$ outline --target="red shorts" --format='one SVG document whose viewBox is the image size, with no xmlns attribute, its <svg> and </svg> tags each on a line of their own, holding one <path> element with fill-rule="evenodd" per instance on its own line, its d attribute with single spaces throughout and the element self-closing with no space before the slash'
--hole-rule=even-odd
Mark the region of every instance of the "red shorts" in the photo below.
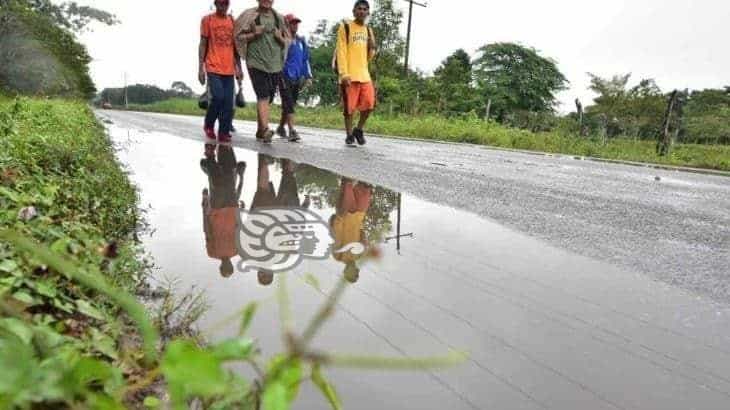
<svg viewBox="0 0 730 410">
<path fill-rule="evenodd" d="M 343 105 L 345 115 L 350 115 L 356 111 L 370 111 L 374 109 L 375 105 L 375 91 L 372 82 L 365 83 L 357 82 L 352 82 L 349 86 L 341 85 Z"/>
</svg>

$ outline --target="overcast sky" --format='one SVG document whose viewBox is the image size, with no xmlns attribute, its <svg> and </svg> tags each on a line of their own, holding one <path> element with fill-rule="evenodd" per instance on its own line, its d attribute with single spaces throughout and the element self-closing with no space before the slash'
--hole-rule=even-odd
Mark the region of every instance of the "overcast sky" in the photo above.
<svg viewBox="0 0 730 410">
<path fill-rule="evenodd" d="M 463 48 L 472 55 L 480 45 L 502 41 L 515 42 L 534 47 L 544 56 L 553 58 L 570 82 L 570 89 L 560 94 L 561 111 L 571 111 L 575 97 L 580 97 L 586 105 L 593 95 L 587 90 L 589 72 L 604 76 L 633 72 L 632 84 L 642 78 L 654 78 L 662 89 L 682 88 L 698 89 L 730 85 L 730 23 L 730 2 L 715 0 L 551 0 L 520 0 L 498 1 L 468 0 L 429 0 L 427 8 L 415 7 L 412 36 L 411 61 L 413 66 L 430 73 L 456 48 Z M 101 8 L 117 15 L 122 24 L 111 27 L 94 26 L 94 31 L 81 36 L 93 57 L 92 76 L 98 88 L 121 86 L 125 70 L 131 83 L 146 83 L 168 88 L 174 80 L 182 80 L 198 91 L 203 91 L 197 82 L 197 49 L 200 17 L 212 11 L 212 0 L 82 0 L 78 3 Z M 282 13 L 293 12 L 301 18 L 300 33 L 308 34 L 319 19 L 338 20 L 351 16 L 353 0 L 275 0 L 274 7 Z M 231 0 L 234 15 L 256 4 L 255 0 Z M 407 12 L 407 2 L 396 0 L 397 5 Z"/>
</svg>

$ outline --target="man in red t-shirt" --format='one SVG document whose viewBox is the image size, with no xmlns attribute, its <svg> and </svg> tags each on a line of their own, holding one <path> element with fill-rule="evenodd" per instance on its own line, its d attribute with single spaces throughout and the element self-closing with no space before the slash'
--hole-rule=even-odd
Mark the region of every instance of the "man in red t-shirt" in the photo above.
<svg viewBox="0 0 730 410">
<path fill-rule="evenodd" d="M 198 75 L 201 85 L 205 85 L 207 75 L 208 89 L 210 100 L 204 123 L 204 131 L 207 138 L 211 140 L 216 140 L 214 128 L 215 122 L 219 117 L 218 139 L 221 142 L 230 142 L 231 138 L 230 134 L 232 123 L 234 92 L 234 75 L 237 80 L 242 80 L 241 62 L 234 44 L 233 30 L 234 26 L 233 18 L 227 14 L 230 0 L 215 0 L 216 12 L 204 17 L 201 22 L 201 37 L 199 47 L 199 68 Z"/>
</svg>

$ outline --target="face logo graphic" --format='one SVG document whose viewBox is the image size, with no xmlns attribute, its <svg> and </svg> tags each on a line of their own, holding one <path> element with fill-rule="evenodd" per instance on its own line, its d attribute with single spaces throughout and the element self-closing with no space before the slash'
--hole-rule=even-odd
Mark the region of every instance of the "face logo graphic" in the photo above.
<svg viewBox="0 0 730 410">
<path fill-rule="evenodd" d="M 241 260 L 238 265 L 238 269 L 242 272 L 264 270 L 275 272 L 287 271 L 295 267 L 305 259 L 322 260 L 329 258 L 334 241 L 329 226 L 319 215 L 305 208 L 261 208 L 249 211 L 243 210 L 238 213 L 238 230 L 236 236 L 237 247 Z M 355 253 L 360 250 L 359 244 L 350 244 L 344 248 Z M 334 252 L 341 252 L 345 249 Z"/>
</svg>

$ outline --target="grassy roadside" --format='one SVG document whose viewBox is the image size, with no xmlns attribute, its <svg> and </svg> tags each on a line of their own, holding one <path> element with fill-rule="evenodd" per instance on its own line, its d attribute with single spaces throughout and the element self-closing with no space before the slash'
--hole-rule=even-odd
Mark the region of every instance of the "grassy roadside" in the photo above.
<svg viewBox="0 0 730 410">
<path fill-rule="evenodd" d="M 137 193 L 115 159 L 113 150 L 89 108 L 84 103 L 56 100 L 0 99 L 0 232 L 9 229 L 36 244 L 66 258 L 83 274 L 98 272 L 114 287 L 131 293 L 149 270 L 132 238 L 136 223 Z M 119 320 L 121 309 L 108 297 L 59 270 L 41 256 L 41 250 L 27 251 L 0 240 L 0 360 L 3 370 L 0 376 L 0 408 L 63 408 L 75 406 L 115 408 L 106 406 L 127 380 L 146 373 L 133 357 L 140 354 L 139 335 L 125 320 Z"/>
<path fill-rule="evenodd" d="M 495 123 L 486 123 L 479 119 L 446 119 L 441 117 L 425 115 L 417 117 L 403 116 L 389 116 L 376 113 L 368 123 L 368 131 L 379 134 L 468 143 L 544 152 L 596 157 L 601 158 L 730 171 L 730 146 L 724 145 L 675 144 L 670 155 L 665 157 L 656 156 L 654 142 L 618 138 L 609 140 L 605 145 L 602 140 L 582 138 L 557 132 L 534 133 L 527 131 L 505 127 Z M 340 129 L 342 121 L 341 113 L 336 108 L 299 108 L 297 122 L 302 125 L 325 128 Z M 202 115 L 202 111 L 197 107 L 195 100 L 173 99 L 153 104 L 130 106 L 130 110 L 191 115 Z M 236 118 L 246 120 L 255 120 L 255 111 L 250 103 L 246 108 L 237 110 Z M 272 112 L 272 118 L 277 118 L 279 112 L 277 106 Z"/>
</svg>

